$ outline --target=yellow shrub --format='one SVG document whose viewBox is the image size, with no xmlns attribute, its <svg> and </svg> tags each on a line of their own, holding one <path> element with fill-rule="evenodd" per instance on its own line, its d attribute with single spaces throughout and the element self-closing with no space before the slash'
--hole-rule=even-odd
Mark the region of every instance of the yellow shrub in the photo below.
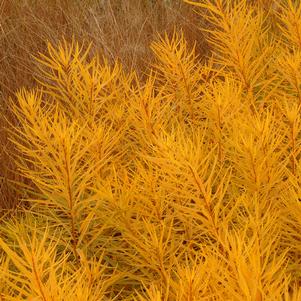
<svg viewBox="0 0 301 301">
<path fill-rule="evenodd" d="M 135 72 L 125 73 L 118 62 L 112 67 L 100 55 L 88 60 L 89 48 L 74 42 L 69 44 L 64 41 L 56 47 L 49 43 L 48 54 L 37 57 L 40 67 L 36 90 L 20 90 L 11 104 L 11 109 L 19 123 L 10 127 L 11 139 L 19 152 L 14 156 L 20 172 L 30 181 L 25 186 L 31 206 L 14 219 L 3 219 L 0 229 L 0 281 L 0 300 L 197 300 L 301 300 L 301 250 L 300 239 L 301 219 L 300 118 L 301 4 L 290 1 L 262 1 L 255 4 L 244 1 L 213 0 L 196 2 L 186 1 L 198 7 L 209 25 L 205 30 L 214 50 L 207 62 L 199 61 L 194 48 L 189 49 L 182 33 L 161 37 L 150 46 L 155 56 L 153 65 L 145 81 L 139 80 Z M 278 29 L 271 23 L 277 20 Z"/>
</svg>

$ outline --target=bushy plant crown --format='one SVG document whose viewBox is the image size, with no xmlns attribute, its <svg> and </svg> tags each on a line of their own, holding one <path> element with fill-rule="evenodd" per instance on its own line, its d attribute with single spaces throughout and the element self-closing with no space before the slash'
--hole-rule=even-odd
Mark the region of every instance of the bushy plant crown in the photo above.
<svg viewBox="0 0 301 301">
<path fill-rule="evenodd" d="M 301 5 L 299 1 L 245 1 L 212 0 L 208 1 L 184 1 L 196 7 L 207 23 L 203 31 L 212 47 L 212 55 L 202 62 L 193 47 L 189 47 L 181 31 L 175 31 L 173 36 L 160 36 L 151 46 L 155 59 L 142 81 L 135 72 L 125 72 L 118 61 L 112 66 L 100 54 L 91 58 L 88 47 L 76 42 L 63 40 L 57 47 L 49 43 L 48 54 L 35 57 L 39 67 L 36 90 L 21 89 L 10 102 L 11 110 L 18 121 L 9 128 L 11 139 L 16 147 L 15 160 L 19 171 L 27 182 L 17 183 L 30 207 L 9 218 L 3 217 L 0 227 L 0 300 L 60 301 L 133 300 L 140 301 L 245 300 L 250 301 L 301 300 L 301 164 L 300 159 L 301 133 Z"/>
</svg>

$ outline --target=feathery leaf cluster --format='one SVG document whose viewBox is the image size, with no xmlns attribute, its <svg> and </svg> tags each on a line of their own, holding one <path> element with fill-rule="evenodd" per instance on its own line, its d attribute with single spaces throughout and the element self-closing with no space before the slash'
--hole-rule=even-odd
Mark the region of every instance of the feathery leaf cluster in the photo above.
<svg viewBox="0 0 301 301">
<path fill-rule="evenodd" d="M 139 301 L 230 300 L 301 300 L 301 248 L 300 244 L 301 210 L 300 114 L 301 4 L 290 0 L 280 1 L 276 3 L 216 0 L 195 2 L 186 0 L 197 7 L 209 25 L 204 29 L 214 50 L 206 62 L 199 61 L 194 48 L 189 48 L 182 33 L 161 37 L 150 46 L 156 58 L 144 82 L 133 72 L 125 72 L 117 61 L 112 67 L 104 58 L 97 55 L 90 59 L 89 48 L 74 42 L 48 46 L 48 54 L 36 57 L 40 67 L 35 90 L 19 90 L 10 107 L 19 123 L 10 127 L 11 139 L 18 151 L 15 160 L 21 174 L 29 180 L 23 187 L 31 206 L 12 219 L 3 217 L 0 226 L 0 300 L 135 300 Z"/>
</svg>

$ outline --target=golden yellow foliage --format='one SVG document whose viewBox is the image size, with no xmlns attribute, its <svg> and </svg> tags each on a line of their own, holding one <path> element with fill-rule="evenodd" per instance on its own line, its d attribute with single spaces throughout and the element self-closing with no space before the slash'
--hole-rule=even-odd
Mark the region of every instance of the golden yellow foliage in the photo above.
<svg viewBox="0 0 301 301">
<path fill-rule="evenodd" d="M 142 301 L 235 300 L 259 301 L 264 300 L 299 300 L 301 296 L 301 237 L 300 98 L 300 80 L 301 45 L 298 41 L 301 5 L 291 1 L 280 1 L 277 7 L 270 1 L 259 2 L 214 0 L 210 1 L 185 1 L 197 6 L 208 23 L 208 40 L 215 49 L 205 64 L 197 58 L 194 47 L 190 50 L 182 33 L 161 37 L 150 46 L 156 57 L 146 80 L 140 80 L 135 72 L 125 73 L 118 61 L 112 66 L 101 56 L 88 57 L 89 47 L 64 41 L 57 46 L 48 45 L 48 54 L 37 57 L 40 67 L 36 89 L 19 91 L 9 105 L 18 122 L 9 129 L 12 141 L 16 147 L 15 160 L 20 172 L 29 182 L 24 185 L 31 206 L 13 219 L 3 218 L 0 228 L 0 300 L 79 300 L 138 300 Z M 270 22 L 277 19 L 278 31 Z"/>
</svg>

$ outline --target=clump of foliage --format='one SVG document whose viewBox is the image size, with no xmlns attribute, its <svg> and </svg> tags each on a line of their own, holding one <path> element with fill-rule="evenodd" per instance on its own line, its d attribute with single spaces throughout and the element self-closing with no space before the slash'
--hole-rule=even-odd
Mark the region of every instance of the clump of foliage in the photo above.
<svg viewBox="0 0 301 301">
<path fill-rule="evenodd" d="M 196 2 L 186 1 L 199 8 L 208 25 L 204 30 L 214 50 L 204 64 L 188 46 L 181 31 L 170 37 L 162 36 L 150 46 L 156 58 L 144 82 L 133 72 L 125 72 L 117 61 L 112 67 L 102 56 L 89 57 L 89 47 L 64 41 L 56 47 L 49 43 L 47 55 L 40 55 L 36 89 L 19 91 L 9 107 L 19 122 L 8 130 L 16 147 L 15 162 L 28 182 L 19 184 L 31 206 L 21 211 L 13 218 L 2 218 L 0 229 L 0 300 L 130 300 L 143 301 L 176 300 L 301 300 L 301 264 L 300 230 L 301 224 L 300 154 L 301 58 L 301 4 L 290 1 L 261 1 L 257 2 L 213 0 Z"/>
</svg>

